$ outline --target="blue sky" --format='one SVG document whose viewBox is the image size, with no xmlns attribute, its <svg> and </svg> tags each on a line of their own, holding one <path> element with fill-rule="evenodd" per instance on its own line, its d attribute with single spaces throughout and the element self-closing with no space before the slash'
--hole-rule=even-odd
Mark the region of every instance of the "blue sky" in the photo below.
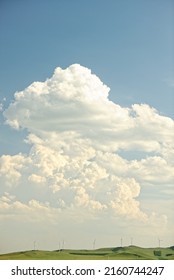
<svg viewBox="0 0 174 280">
<path fill-rule="evenodd" d="M 56 185 L 61 176 L 65 176 L 70 168 L 67 164 L 61 175 L 57 173 L 56 181 L 50 186 L 51 176 L 49 172 L 56 171 L 53 165 L 44 179 L 41 175 L 42 171 L 35 170 L 37 162 L 48 155 L 48 144 L 50 140 L 51 154 L 54 159 L 55 143 L 56 132 L 48 134 L 48 128 L 51 122 L 54 131 L 53 112 L 45 110 L 44 99 L 39 101 L 36 97 L 35 104 L 36 110 L 27 96 L 28 86 L 35 81 L 46 83 L 46 79 L 50 78 L 50 84 L 54 84 L 52 76 L 56 67 L 63 69 L 69 69 L 77 89 L 82 89 L 80 85 L 80 76 L 83 81 L 83 73 L 89 78 L 85 82 L 94 93 L 93 83 L 104 92 L 105 90 L 95 78 L 89 75 L 88 68 L 106 85 L 110 88 L 109 100 L 113 102 L 113 107 L 101 99 L 101 111 L 106 114 L 106 120 L 99 114 L 100 110 L 96 105 L 96 112 L 92 104 L 90 109 L 83 99 L 84 112 L 90 112 L 95 119 L 94 123 L 85 122 L 90 133 L 86 133 L 81 122 L 77 117 L 80 130 L 73 124 L 74 132 L 80 131 L 81 139 L 76 142 L 75 138 L 71 138 L 75 152 L 78 144 L 84 146 L 85 151 L 88 144 L 90 152 L 96 160 L 95 168 L 91 162 L 90 173 L 96 168 L 99 174 L 107 174 L 114 172 L 114 167 L 108 167 L 109 158 L 113 155 L 115 164 L 121 164 L 123 171 L 119 171 L 114 182 L 118 185 L 117 194 L 121 197 L 124 193 L 122 186 L 130 193 L 129 184 L 136 192 L 130 197 L 134 216 L 147 220 L 147 225 L 141 226 L 136 222 L 143 237 L 143 227 L 148 231 L 151 223 L 156 224 L 156 229 L 168 219 L 169 227 L 173 210 L 170 198 L 173 194 L 172 185 L 172 149 L 171 138 L 172 120 L 174 116 L 174 104 L 173 89 L 174 85 L 173 70 L 173 24 L 174 8 L 172 0 L 87 0 L 36 0 L 24 1 L 1 0 L 0 7 L 0 102 L 2 108 L 0 118 L 0 154 L 2 158 L 2 202 L 10 202 L 9 214 L 12 208 L 17 213 L 16 204 L 23 209 L 27 207 L 30 219 L 32 207 L 37 210 L 39 203 L 44 203 L 49 192 L 51 209 L 44 204 L 43 208 L 53 212 L 55 208 L 55 199 L 52 194 L 59 197 Z M 72 216 L 76 217 L 79 207 L 79 196 L 90 207 L 105 209 L 111 207 L 122 214 L 123 209 L 119 208 L 115 201 L 111 203 L 105 202 L 101 192 L 82 189 L 78 188 L 74 200 L 77 204 Z M 73 117 L 72 107 L 67 103 L 65 109 L 67 120 L 63 114 L 55 115 L 67 124 Z M 159 184 L 156 167 L 166 172 L 165 189 Z M 111 113 L 117 105 L 117 121 L 121 123 L 116 134 L 114 125 L 110 127 L 110 122 L 114 124 L 115 116 Z M 68 200 L 64 199 L 66 194 L 61 190 L 59 201 L 64 210 L 64 203 L 69 203 L 71 194 L 67 194 Z M 66 146 L 62 162 L 66 161 L 68 156 L 74 163 L 74 157 Z M 99 176 L 94 185 L 102 190 L 104 182 L 103 175 Z M 43 127 L 37 112 L 45 115 L 45 131 L 39 128 L 38 123 Z M 53 103 L 59 104 L 64 96 L 55 97 L 47 88 Z M 17 101 L 14 97 L 14 93 L 24 91 L 24 100 Z M 18 189 L 14 190 L 8 189 L 13 175 Z M 59 72 L 65 88 L 68 72 Z M 31 185 L 31 191 L 24 191 L 22 185 L 29 181 Z M 39 192 L 36 186 L 38 182 L 42 183 L 45 187 L 40 196 Z M 87 222 L 79 226 L 80 230 L 92 227 L 87 218 Z M 170 240 L 166 244 L 173 242 L 172 238 L 166 229 L 162 235 Z M 103 232 L 99 245 L 107 244 L 107 238 Z M 75 112 L 82 112 L 74 95 Z M 120 220 L 120 225 L 117 240 L 119 240 L 124 226 Z M 143 245 L 153 244 L 151 237 L 147 237 Z M 20 248 L 11 244 L 4 251 Z M 66 143 L 67 135 L 61 134 L 62 143 Z M 142 203 L 140 209 L 136 205 L 134 197 Z M 127 239 L 133 233 L 131 221 Z M 65 221 L 68 215 L 71 209 L 67 208 L 64 213 Z M 128 117 L 129 113 L 136 116 L 135 122 Z M 10 174 L 8 178 L 4 177 L 5 167 Z M 12 227 L 14 220 L 9 220 L 8 229 Z M 13 166 L 16 160 L 19 165 L 15 171 Z M 102 134 L 100 128 L 103 122 L 103 130 L 109 132 Z M 164 214 L 166 205 L 170 205 L 168 212 Z M 35 91 L 40 92 L 40 85 L 36 85 Z M 113 241 L 116 233 L 112 232 L 110 237 Z M 93 144 L 86 143 L 86 139 L 93 140 Z M 18 130 L 14 129 L 17 124 L 23 129 Z M 47 244 L 48 249 L 54 247 L 54 244 Z M 64 131 L 68 133 L 69 127 L 65 125 Z M 112 191 L 112 179 L 109 184 L 111 189 L 107 193 Z M 26 114 L 29 114 L 30 121 L 25 119 Z M 124 128 L 127 124 L 129 132 L 125 132 Z M 81 165 L 83 177 L 86 171 Z M 140 178 L 143 173 L 145 177 L 144 181 Z M 23 140 L 30 137 L 29 143 Z M 68 67 L 73 64 L 77 65 L 73 68 Z M 37 201 L 31 201 L 33 195 Z M 107 221 L 108 225 L 112 225 L 112 221 Z M 101 116 L 101 123 L 96 123 Z M 99 149 L 103 154 L 103 164 L 102 159 Z M 111 112 L 108 116 L 107 106 Z M 86 235 L 80 245 L 87 239 Z M 129 142 L 126 148 L 125 139 Z M 141 106 L 132 104 L 148 104 Z M 95 202 L 93 196 L 99 198 Z M 160 202 L 161 210 L 157 209 Z M 74 228 L 73 236 L 77 235 Z M 3 123 L 6 119 L 9 125 Z M 117 160 L 115 153 L 120 156 Z M 86 68 L 79 68 L 78 64 Z M 79 80 L 75 76 L 79 73 Z M 77 167 L 81 162 L 77 160 Z M 111 153 L 109 157 L 105 152 Z M 4 160 L 3 155 L 8 155 Z M 101 230 L 97 227 L 96 232 Z M 20 182 L 16 179 L 22 178 Z M 161 195 L 165 197 L 164 202 Z M 4 239 L 6 233 L 4 228 Z M 137 134 L 137 139 L 133 136 Z M 35 234 L 33 229 L 33 239 Z"/>
<path fill-rule="evenodd" d="M 172 90 L 167 83 L 173 79 L 173 57 L 172 53 L 173 47 L 173 1 L 156 0 L 152 1 L 137 0 L 127 1 L 102 1 L 80 1 L 76 0 L 72 1 L 38 1 L 9 1 L 1 1 L 1 22 L 0 26 L 1 38 L 1 96 L 12 98 L 14 92 L 27 86 L 34 80 L 43 80 L 51 74 L 56 66 L 66 67 L 74 63 L 79 63 L 91 69 L 111 88 L 111 97 L 124 105 L 140 102 L 150 104 L 165 114 L 173 116 L 173 101 Z"/>
</svg>

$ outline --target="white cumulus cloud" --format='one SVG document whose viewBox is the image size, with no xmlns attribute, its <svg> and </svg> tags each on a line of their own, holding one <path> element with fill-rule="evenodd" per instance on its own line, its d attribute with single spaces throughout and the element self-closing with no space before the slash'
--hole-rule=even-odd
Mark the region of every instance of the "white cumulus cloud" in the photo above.
<svg viewBox="0 0 174 280">
<path fill-rule="evenodd" d="M 29 216 L 33 212 L 57 220 L 60 214 L 70 211 L 72 215 L 77 215 L 77 211 L 102 218 L 102 215 L 116 217 L 124 217 L 131 220 L 138 220 L 145 223 L 156 220 L 163 222 L 164 215 L 167 224 L 167 214 L 156 211 L 151 213 L 145 209 L 149 201 L 142 197 L 140 192 L 150 195 L 145 188 L 150 186 L 156 190 L 159 197 L 158 186 L 162 184 L 166 194 L 170 193 L 174 177 L 173 173 L 174 151 L 173 141 L 174 137 L 174 121 L 168 117 L 160 115 L 158 111 L 146 104 L 134 104 L 129 108 L 123 107 L 109 100 L 109 88 L 101 82 L 99 78 L 88 69 L 75 63 L 66 69 L 56 68 L 52 77 L 43 82 L 35 82 L 22 91 L 15 93 L 14 100 L 4 112 L 5 122 L 15 129 L 25 129 L 29 132 L 26 141 L 30 147 L 30 151 L 27 155 L 19 154 L 13 156 L 9 155 L 2 155 L 0 159 L 0 182 L 5 186 L 1 197 L 0 206 L 3 211 L 13 216 L 19 212 Z M 135 159 L 130 159 L 122 156 L 122 152 L 129 153 L 135 153 Z M 136 159 L 136 152 L 142 153 L 142 159 Z M 15 197 L 11 200 L 10 195 Z"/>
</svg>

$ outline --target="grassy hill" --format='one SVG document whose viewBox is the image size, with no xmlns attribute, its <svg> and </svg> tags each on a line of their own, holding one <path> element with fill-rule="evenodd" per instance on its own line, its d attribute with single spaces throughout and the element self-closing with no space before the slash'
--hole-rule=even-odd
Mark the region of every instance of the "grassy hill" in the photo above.
<svg viewBox="0 0 174 280">
<path fill-rule="evenodd" d="M 130 246 L 126 247 L 102 248 L 94 250 L 70 250 L 46 251 L 37 250 L 18 252 L 0 255 L 0 260 L 108 260 L 106 259 L 113 260 L 153 260 L 157 259 L 168 260 L 174 260 L 174 246 L 166 248 L 143 248 L 135 246 Z"/>
</svg>

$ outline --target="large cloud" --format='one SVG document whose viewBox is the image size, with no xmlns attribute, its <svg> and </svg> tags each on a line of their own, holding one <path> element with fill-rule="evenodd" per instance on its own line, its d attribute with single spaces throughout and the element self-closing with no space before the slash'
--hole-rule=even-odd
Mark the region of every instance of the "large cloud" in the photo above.
<svg viewBox="0 0 174 280">
<path fill-rule="evenodd" d="M 154 219 L 159 220 L 163 225 L 167 220 L 166 213 L 161 213 L 160 209 L 156 209 L 156 214 L 150 212 L 147 206 L 150 193 L 156 191 L 156 196 L 161 198 L 162 194 L 167 199 L 167 193 L 171 193 L 172 183 L 174 179 L 173 171 L 174 153 L 174 123 L 172 119 L 161 115 L 153 108 L 145 104 L 135 104 L 130 108 L 124 108 L 109 100 L 109 88 L 105 85 L 88 69 L 76 64 L 64 70 L 57 67 L 52 77 L 44 82 L 35 82 L 24 90 L 15 94 L 14 100 L 4 112 L 7 124 L 16 129 L 25 129 L 29 132 L 26 141 L 31 147 L 28 155 L 19 154 L 14 156 L 7 155 L 1 157 L 0 181 L 3 186 L 3 190 L 0 205 L 2 212 L 15 213 L 22 212 L 30 214 L 34 212 L 45 213 L 50 217 L 57 219 L 60 213 L 72 212 L 77 213 L 86 211 L 86 215 L 101 216 L 124 217 L 130 219 L 136 219 L 146 223 L 154 224 Z M 125 154 L 131 152 L 136 156 L 131 161 Z M 137 152 L 141 155 L 140 160 L 136 159 Z M 145 197 L 141 196 L 142 190 Z"/>
<path fill-rule="evenodd" d="M 161 151 L 161 143 L 172 143 L 174 127 L 173 121 L 169 118 L 159 115 L 157 111 L 145 104 L 140 105 L 135 104 L 130 108 L 123 108 L 108 99 L 109 88 L 102 83 L 95 75 L 91 74 L 90 70 L 79 65 L 73 65 L 64 70 L 57 68 L 52 77 L 44 82 L 35 82 L 23 91 L 15 93 L 15 100 L 4 113 L 8 124 L 17 129 L 21 128 L 27 128 L 29 132 L 39 135 L 54 133 L 73 132 L 75 137 L 84 137 L 101 149 L 110 150 L 114 151 L 120 149 L 130 149 L 134 148 L 147 151 Z"/>
</svg>

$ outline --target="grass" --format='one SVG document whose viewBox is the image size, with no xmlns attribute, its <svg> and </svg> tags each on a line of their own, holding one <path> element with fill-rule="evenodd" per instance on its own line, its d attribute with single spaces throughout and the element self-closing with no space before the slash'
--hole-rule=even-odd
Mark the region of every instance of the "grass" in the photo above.
<svg viewBox="0 0 174 280">
<path fill-rule="evenodd" d="M 135 246 L 129 246 L 127 247 L 103 248 L 98 249 L 94 250 L 67 250 L 49 251 L 35 250 L 18 252 L 6 254 L 0 254 L 0 260 L 109 260 L 159 260 L 157 259 L 166 260 L 174 260 L 174 246 L 166 248 L 143 248 Z M 154 251 L 156 251 L 157 255 L 154 254 Z M 159 251 L 160 253 L 162 255 L 159 255 Z"/>
</svg>

